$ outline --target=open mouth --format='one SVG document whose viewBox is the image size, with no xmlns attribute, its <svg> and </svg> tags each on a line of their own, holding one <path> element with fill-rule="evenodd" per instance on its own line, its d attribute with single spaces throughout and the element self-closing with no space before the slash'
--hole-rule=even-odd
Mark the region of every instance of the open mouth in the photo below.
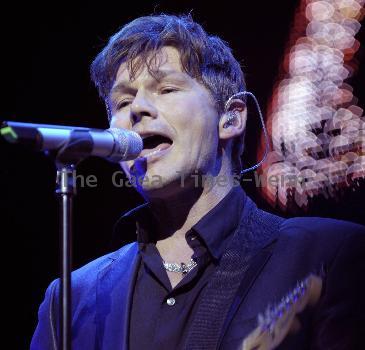
<svg viewBox="0 0 365 350">
<path fill-rule="evenodd" d="M 165 136 L 156 134 L 152 135 L 151 135 L 144 137 L 143 138 L 143 149 L 140 155 L 140 157 L 149 157 L 163 150 L 167 149 L 172 145 L 173 141 L 169 138 Z"/>
</svg>

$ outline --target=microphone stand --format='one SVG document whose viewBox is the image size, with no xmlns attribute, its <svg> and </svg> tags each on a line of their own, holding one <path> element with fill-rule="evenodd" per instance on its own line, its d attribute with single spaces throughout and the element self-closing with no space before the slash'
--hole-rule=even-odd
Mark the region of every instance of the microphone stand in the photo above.
<svg viewBox="0 0 365 350">
<path fill-rule="evenodd" d="M 61 220 L 60 225 L 60 241 L 61 273 L 60 283 L 59 304 L 60 329 L 59 348 L 61 350 L 71 350 L 71 307 L 72 303 L 71 296 L 71 279 L 72 257 L 72 210 L 73 198 L 76 193 L 73 178 L 73 165 L 67 165 L 57 164 L 56 191 L 57 196 L 59 199 L 60 216 Z"/>
<path fill-rule="evenodd" d="M 75 130 L 71 135 L 71 138 L 59 149 L 55 152 L 46 152 L 54 158 L 57 167 L 56 186 L 56 194 L 59 199 L 60 217 L 60 243 L 61 271 L 59 297 L 59 323 L 60 327 L 59 350 L 71 350 L 71 346 L 72 334 L 71 329 L 72 307 L 72 296 L 71 292 L 72 288 L 71 278 L 72 260 L 72 210 L 73 198 L 76 194 L 74 175 L 74 171 L 76 166 L 79 162 L 87 157 L 86 155 L 91 153 L 93 145 L 92 139 L 88 136 L 87 132 Z"/>
</svg>

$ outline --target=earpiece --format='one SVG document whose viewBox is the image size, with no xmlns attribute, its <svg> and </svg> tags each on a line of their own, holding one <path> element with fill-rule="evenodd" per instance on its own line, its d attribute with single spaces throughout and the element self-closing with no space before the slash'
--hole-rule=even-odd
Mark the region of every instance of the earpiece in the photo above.
<svg viewBox="0 0 365 350">
<path fill-rule="evenodd" d="M 224 123 L 223 128 L 227 128 L 231 125 L 233 124 L 234 119 L 238 118 L 237 117 L 236 113 L 234 111 L 230 111 L 229 113 L 228 111 L 228 118 L 226 122 Z"/>
<path fill-rule="evenodd" d="M 240 91 L 230 97 L 227 101 L 225 105 L 225 111 L 228 111 L 229 108 L 233 99 L 240 98 L 246 103 L 247 96 L 250 96 L 254 100 L 259 116 L 262 125 L 265 141 L 265 147 L 264 154 L 261 160 L 255 165 L 245 169 L 240 170 L 240 174 L 242 175 L 247 172 L 257 169 L 265 160 L 270 150 L 270 142 L 267 130 L 266 129 L 264 121 L 260 107 L 258 102 L 254 94 L 248 91 Z M 230 114 L 227 120 L 223 127 L 226 128 L 232 125 L 232 121 L 237 117 L 235 112 L 231 111 L 233 112 L 228 112 L 229 114 L 233 113 L 231 118 Z"/>
</svg>

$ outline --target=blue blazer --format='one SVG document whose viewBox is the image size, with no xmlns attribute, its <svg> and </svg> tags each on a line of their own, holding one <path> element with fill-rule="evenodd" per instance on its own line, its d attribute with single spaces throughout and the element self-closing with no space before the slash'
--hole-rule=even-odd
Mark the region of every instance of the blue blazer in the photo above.
<svg viewBox="0 0 365 350">
<path fill-rule="evenodd" d="M 323 270 L 325 274 L 321 298 L 316 306 L 303 312 L 300 316 L 301 327 L 298 332 L 287 337 L 277 349 L 360 349 L 359 344 L 365 325 L 365 227 L 344 221 L 320 218 L 300 218 L 282 219 L 277 229 L 273 230 L 270 223 L 272 215 L 258 209 L 248 197 L 249 205 L 245 205 L 246 211 L 249 206 L 257 218 L 241 229 L 245 238 L 242 250 L 248 257 L 242 279 L 219 334 L 219 343 L 213 348 L 228 349 L 237 349 L 244 339 L 256 326 L 257 315 L 264 312 L 267 306 L 276 303 L 301 280 L 311 273 Z M 128 349 L 129 320 L 135 279 L 141 261 L 136 242 L 127 245 L 116 251 L 93 261 L 72 273 L 72 349 L 77 350 L 117 350 Z M 39 322 L 31 343 L 31 350 L 44 350 L 57 349 L 58 327 L 58 293 L 59 279 L 50 284 L 39 310 Z M 194 347 L 201 349 L 213 349 L 201 337 L 203 330 L 189 335 L 191 340 L 201 345 Z M 242 216 L 247 218 L 247 211 Z"/>
</svg>

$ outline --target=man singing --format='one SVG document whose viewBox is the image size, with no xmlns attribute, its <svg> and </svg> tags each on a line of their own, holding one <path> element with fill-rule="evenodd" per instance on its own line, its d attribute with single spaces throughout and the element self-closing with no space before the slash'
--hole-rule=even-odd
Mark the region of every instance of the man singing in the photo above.
<svg viewBox="0 0 365 350">
<path fill-rule="evenodd" d="M 72 273 L 72 349 L 132 349 L 238 349 L 249 333 L 255 329 L 258 315 L 277 302 L 311 273 L 322 274 L 321 295 L 316 304 L 300 313 L 295 331 L 289 331 L 278 349 L 360 349 L 360 338 L 365 326 L 365 230 L 362 226 L 337 220 L 316 218 L 294 218 L 286 220 L 260 210 L 242 190 L 237 179 L 242 169 L 241 160 L 247 115 L 246 102 L 247 95 L 243 72 L 227 44 L 217 37 L 208 35 L 190 16 L 153 15 L 136 19 L 117 32 L 92 63 L 92 78 L 107 107 L 111 126 L 135 131 L 143 138 L 144 149 L 138 158 L 120 165 L 147 203 L 132 210 L 121 218 L 118 228 L 122 232 L 133 223 L 137 241 L 90 263 Z M 58 314 L 59 279 L 50 284 L 39 312 L 39 322 L 32 340 L 31 349 L 56 349 L 59 335 Z"/>
</svg>

